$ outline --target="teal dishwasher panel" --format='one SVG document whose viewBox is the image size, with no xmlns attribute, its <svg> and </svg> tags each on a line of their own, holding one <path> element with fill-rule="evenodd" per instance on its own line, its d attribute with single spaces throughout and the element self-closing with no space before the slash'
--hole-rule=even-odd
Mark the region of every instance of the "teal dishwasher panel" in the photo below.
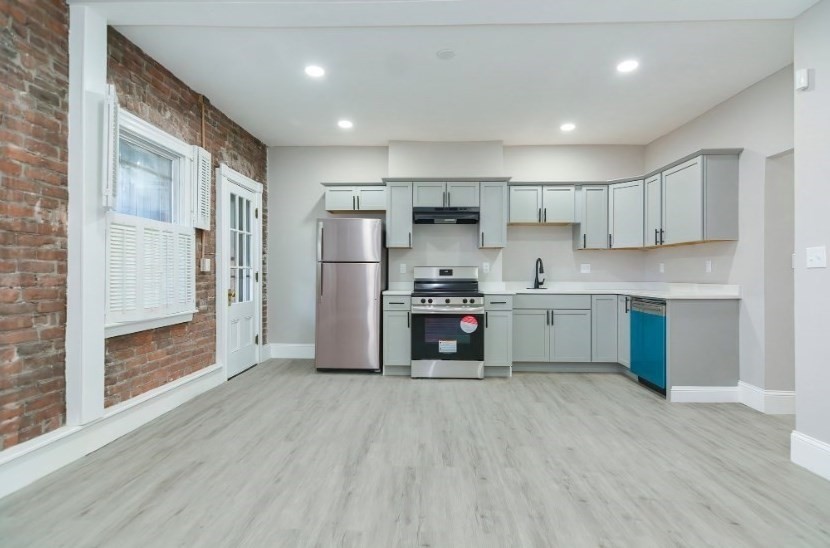
<svg viewBox="0 0 830 548">
<path fill-rule="evenodd" d="M 632 302 L 631 317 L 631 372 L 646 381 L 664 390 L 666 386 L 666 329 L 665 306 L 661 305 L 662 313 L 658 312 L 654 306 L 638 306 L 636 299 Z"/>
</svg>

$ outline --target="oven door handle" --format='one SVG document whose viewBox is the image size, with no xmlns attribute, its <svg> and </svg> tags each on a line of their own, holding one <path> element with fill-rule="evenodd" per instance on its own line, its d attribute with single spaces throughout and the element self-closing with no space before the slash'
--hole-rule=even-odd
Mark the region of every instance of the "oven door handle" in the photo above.
<svg viewBox="0 0 830 548">
<path fill-rule="evenodd" d="M 411 310 L 413 315 L 483 315 L 485 311 L 483 307 L 420 307 L 413 306 Z"/>
</svg>

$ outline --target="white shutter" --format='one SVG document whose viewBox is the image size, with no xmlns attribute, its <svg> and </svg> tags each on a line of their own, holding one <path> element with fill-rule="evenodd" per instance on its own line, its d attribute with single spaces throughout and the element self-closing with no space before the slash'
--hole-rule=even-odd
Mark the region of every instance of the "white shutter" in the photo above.
<svg viewBox="0 0 830 548">
<path fill-rule="evenodd" d="M 117 188 L 117 179 L 119 167 L 119 122 L 118 118 L 119 110 L 117 97 L 114 85 L 108 85 L 104 103 L 103 128 L 103 146 L 102 187 L 104 206 L 110 209 L 114 207 Z"/>
<path fill-rule="evenodd" d="M 184 310 L 195 310 L 195 236 L 191 233 L 180 232 L 176 236 L 177 247 L 175 271 L 175 307 Z"/>
<path fill-rule="evenodd" d="M 199 229 L 210 230 L 211 224 L 211 183 L 212 169 L 211 154 L 206 150 L 195 145 L 193 156 L 195 163 L 193 171 L 193 226 Z"/>
<path fill-rule="evenodd" d="M 164 305 L 163 296 L 164 266 L 163 231 L 154 228 L 144 227 L 142 239 L 143 249 L 142 248 L 143 296 L 142 308 L 146 311 L 157 309 Z"/>
<path fill-rule="evenodd" d="M 137 261 L 138 227 L 112 222 L 108 227 L 107 250 L 107 316 L 110 321 L 127 321 L 138 316 L 138 275 Z"/>
</svg>

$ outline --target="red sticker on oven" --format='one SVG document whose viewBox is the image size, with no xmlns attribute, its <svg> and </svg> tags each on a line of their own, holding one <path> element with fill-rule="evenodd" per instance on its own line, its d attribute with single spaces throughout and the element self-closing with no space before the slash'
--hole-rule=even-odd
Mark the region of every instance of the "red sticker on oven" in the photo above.
<svg viewBox="0 0 830 548">
<path fill-rule="evenodd" d="M 478 327 L 478 323 L 477 319 L 473 316 L 468 315 L 463 317 L 460 322 L 460 327 L 463 332 L 468 334 L 472 333 L 476 331 Z"/>
</svg>

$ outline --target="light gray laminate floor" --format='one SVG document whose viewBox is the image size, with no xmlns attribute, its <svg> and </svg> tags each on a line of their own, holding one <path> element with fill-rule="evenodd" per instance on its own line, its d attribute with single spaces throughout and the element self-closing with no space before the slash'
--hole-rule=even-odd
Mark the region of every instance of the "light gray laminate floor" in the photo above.
<svg viewBox="0 0 830 548">
<path fill-rule="evenodd" d="M 360 374 L 315 374 L 310 360 L 266 363 L 0 502 L 0 546 L 108 546 L 371 546 L 565 546 L 704 546 L 830 547 L 830 483 L 788 462 L 788 449 L 792 418 L 765 416 L 739 404 L 673 405 L 620 375 L 518 374 L 511 379 L 419 381 Z"/>
</svg>

